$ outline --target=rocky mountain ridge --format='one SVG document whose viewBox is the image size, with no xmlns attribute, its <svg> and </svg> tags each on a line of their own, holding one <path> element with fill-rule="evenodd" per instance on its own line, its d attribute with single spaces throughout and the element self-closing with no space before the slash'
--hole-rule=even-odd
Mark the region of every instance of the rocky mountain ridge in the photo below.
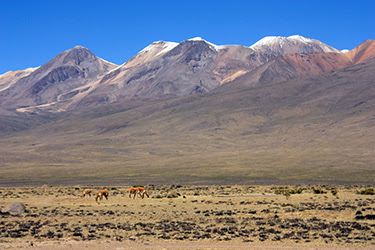
<svg viewBox="0 0 375 250">
<path fill-rule="evenodd" d="M 159 41 L 151 44 L 142 50 L 125 63 L 119 66 L 98 58 L 87 49 L 79 46 L 60 54 L 47 63 L 38 68 L 15 72 L 9 72 L 0 76 L 0 107 L 3 112 L 20 112 L 33 113 L 58 112 L 92 108 L 107 104 L 142 98 L 147 99 L 160 99 L 208 92 L 239 77 L 249 74 L 247 83 L 253 86 L 298 78 L 308 77 L 362 62 L 374 57 L 374 42 L 370 40 L 350 51 L 343 53 L 334 48 L 319 41 L 299 36 L 288 37 L 266 37 L 249 47 L 234 45 L 215 45 L 199 37 L 187 40 L 180 43 Z"/>
<path fill-rule="evenodd" d="M 35 112 L 34 107 L 45 107 L 52 106 L 57 102 L 64 102 L 67 98 L 66 94 L 73 89 L 81 88 L 90 84 L 105 73 L 118 66 L 114 64 L 101 59 L 97 57 L 87 49 L 81 46 L 77 46 L 54 57 L 51 61 L 33 70 L 26 70 L 15 76 L 15 79 L 5 78 L 6 74 L 0 78 L 0 86 L 8 86 L 0 92 L 0 105 L 5 109 L 16 110 L 22 112 L 30 111 Z"/>
</svg>

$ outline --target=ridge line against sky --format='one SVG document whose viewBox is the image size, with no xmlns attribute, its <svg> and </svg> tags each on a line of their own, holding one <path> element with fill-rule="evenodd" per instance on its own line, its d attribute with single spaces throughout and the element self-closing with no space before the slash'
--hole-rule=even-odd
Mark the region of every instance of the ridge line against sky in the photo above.
<svg viewBox="0 0 375 250">
<path fill-rule="evenodd" d="M 79 0 L 50 1 L 44 0 L 0 0 L 0 74 L 7 72 L 39 66 L 47 62 L 60 53 L 79 45 L 86 47 L 97 56 L 113 63 L 122 64 L 151 43 L 160 40 L 174 42 L 180 42 L 195 37 L 200 37 L 217 45 L 226 45 L 233 44 L 249 46 L 266 36 L 282 36 L 299 35 L 318 40 L 338 49 L 352 49 L 366 40 L 375 38 L 373 10 L 375 9 L 375 1 L 369 0 L 314 1 L 302 0 L 267 1 L 227 0 L 182 1 L 170 0 L 148 1 L 93 0 L 89 1 Z"/>
</svg>

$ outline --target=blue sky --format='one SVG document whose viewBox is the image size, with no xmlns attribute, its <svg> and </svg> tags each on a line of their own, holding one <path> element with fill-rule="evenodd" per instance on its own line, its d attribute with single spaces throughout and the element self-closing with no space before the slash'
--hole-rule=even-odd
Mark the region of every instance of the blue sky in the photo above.
<svg viewBox="0 0 375 250">
<path fill-rule="evenodd" d="M 338 49 L 351 49 L 368 39 L 375 39 L 374 17 L 375 1 L 369 0 L 338 1 L 302 0 L 266 1 L 234 0 L 230 1 L 218 0 L 185 1 L 181 0 L 170 1 L 160 0 L 151 1 L 141 0 L 122 1 L 118 0 L 85 0 L 0 0 L 0 74 L 13 70 L 39 66 L 49 61 L 56 55 L 77 45 L 81 45 L 91 50 L 95 55 L 117 64 L 122 64 L 152 42 L 160 40 L 178 42 L 199 36 L 217 45 L 234 44 L 249 46 L 266 36 L 275 35 L 280 36 L 301 35 L 319 40 Z"/>
</svg>

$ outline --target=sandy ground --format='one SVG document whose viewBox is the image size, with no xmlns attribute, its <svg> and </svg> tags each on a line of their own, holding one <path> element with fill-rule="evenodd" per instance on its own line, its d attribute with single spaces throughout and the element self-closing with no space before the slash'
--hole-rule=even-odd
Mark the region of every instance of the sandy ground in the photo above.
<svg viewBox="0 0 375 250">
<path fill-rule="evenodd" d="M 121 186 L 111 187 L 91 187 L 94 193 L 100 189 L 107 188 L 109 192 L 109 199 L 96 202 L 94 196 L 81 198 L 81 193 L 87 186 L 32 187 L 14 187 L 0 188 L 0 207 L 16 201 L 25 203 L 27 212 L 16 216 L 0 214 L 0 249 L 16 248 L 29 249 L 375 249 L 375 221 L 366 216 L 375 214 L 375 203 L 373 196 L 357 194 L 357 191 L 369 188 L 362 186 L 248 186 L 242 185 L 226 186 L 212 185 L 210 186 L 146 186 L 151 198 L 128 198 L 128 187 Z M 275 194 L 280 190 L 299 190 L 303 193 L 288 196 Z M 320 188 L 325 194 L 315 194 L 312 188 Z M 337 196 L 332 194 L 331 190 L 338 190 Z"/>
<path fill-rule="evenodd" d="M 33 247 L 28 243 L 0 244 L 0 247 L 4 249 L 25 249 L 29 250 L 33 249 L 50 250 L 81 249 L 90 249 L 94 250 L 113 249 L 119 250 L 134 249 L 223 249 L 247 249 L 264 250 L 291 249 L 314 250 L 352 250 L 375 249 L 372 247 L 362 247 L 328 246 L 311 246 L 289 245 L 271 245 L 263 244 L 263 245 L 248 243 L 213 242 L 120 242 L 87 242 L 69 241 L 63 242 L 49 242 L 33 243 Z"/>
</svg>

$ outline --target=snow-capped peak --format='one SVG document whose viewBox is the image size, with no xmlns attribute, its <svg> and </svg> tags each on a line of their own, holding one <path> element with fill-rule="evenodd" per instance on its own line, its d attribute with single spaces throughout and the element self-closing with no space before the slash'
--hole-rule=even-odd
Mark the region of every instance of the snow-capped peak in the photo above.
<svg viewBox="0 0 375 250">
<path fill-rule="evenodd" d="M 263 46 L 267 46 L 272 44 L 276 42 L 278 40 L 284 37 L 276 36 L 267 36 L 263 38 L 257 42 L 250 46 L 250 48 L 255 48 Z"/>
<path fill-rule="evenodd" d="M 348 49 L 344 49 L 340 51 L 342 52 L 340 53 L 346 53 L 350 51 Z"/>
<path fill-rule="evenodd" d="M 165 42 L 163 46 L 163 49 L 159 52 L 156 54 L 159 55 L 166 53 L 176 47 L 179 43 L 173 42 Z"/>
<path fill-rule="evenodd" d="M 307 44 L 308 43 L 312 43 L 313 41 L 314 40 L 298 35 L 293 35 L 288 37 L 278 36 L 269 36 L 265 37 L 257 42 L 251 46 L 250 47 L 250 48 L 254 48 L 262 46 L 269 46 L 275 43 L 282 43 L 286 41 L 299 41 Z"/>
<path fill-rule="evenodd" d="M 187 40 L 190 41 L 203 41 L 207 42 L 207 41 L 200 37 L 195 37 Z"/>
<path fill-rule="evenodd" d="M 207 41 L 200 37 L 196 37 L 186 40 L 189 41 L 202 41 L 208 44 L 214 49 L 217 51 L 222 50 L 220 49 L 224 49 L 228 46 L 224 45 L 216 45 L 212 43 Z"/>
<path fill-rule="evenodd" d="M 176 47 L 178 44 L 179 43 L 171 42 L 157 41 L 155 42 L 154 42 L 139 52 L 139 54 L 142 54 L 150 51 L 156 48 L 160 50 L 156 55 L 160 55 L 169 51 Z"/>
<path fill-rule="evenodd" d="M 300 53 L 325 52 L 329 52 L 340 53 L 340 51 L 317 40 L 315 40 L 298 35 L 293 35 L 288 37 L 276 36 L 269 36 L 265 37 L 254 44 L 249 48 L 256 50 L 261 50 L 273 52 L 277 54 Z"/>
<path fill-rule="evenodd" d="M 313 42 L 312 39 L 307 38 L 299 35 L 294 35 L 290 36 L 287 38 L 297 40 L 305 43 L 309 43 Z"/>
</svg>

